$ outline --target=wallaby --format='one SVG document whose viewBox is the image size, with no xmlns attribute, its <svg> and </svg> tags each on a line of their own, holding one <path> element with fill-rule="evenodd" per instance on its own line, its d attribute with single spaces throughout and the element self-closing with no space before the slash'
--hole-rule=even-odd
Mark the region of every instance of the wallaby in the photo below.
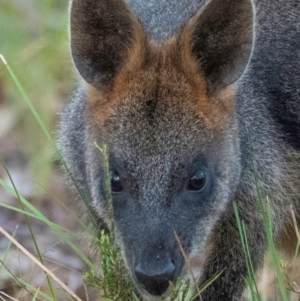
<svg viewBox="0 0 300 301">
<path fill-rule="evenodd" d="M 262 265 L 268 245 L 261 207 L 258 198 L 260 194 L 265 209 L 269 207 L 275 244 L 279 247 L 283 245 L 283 240 L 295 237 L 290 210 L 291 204 L 299 223 L 300 168 L 300 0 L 126 0 L 72 0 L 70 14 L 70 32 L 72 57 L 82 79 L 78 92 L 62 114 L 59 146 L 67 166 L 80 187 L 88 196 L 101 228 L 109 225 L 109 215 L 103 155 L 95 145 L 107 146 L 108 152 L 115 236 L 132 279 L 145 300 L 157 300 L 170 293 L 169 283 L 178 279 L 189 280 L 191 272 L 178 243 L 178 239 L 200 288 L 216 275 L 221 274 L 201 295 L 202 301 L 242 300 L 247 278 L 247 267 L 233 206 L 237 204 L 240 217 L 244 223 L 254 271 Z"/>
</svg>

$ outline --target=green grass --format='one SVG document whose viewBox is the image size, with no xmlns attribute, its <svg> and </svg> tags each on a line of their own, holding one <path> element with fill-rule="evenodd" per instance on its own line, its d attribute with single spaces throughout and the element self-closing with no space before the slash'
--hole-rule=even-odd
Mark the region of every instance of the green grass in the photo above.
<svg viewBox="0 0 300 301">
<path fill-rule="evenodd" d="M 257 175 L 254 171 L 254 176 L 257 192 L 257 199 L 261 214 L 262 214 L 264 227 L 266 233 L 268 244 L 268 253 L 271 260 L 271 266 L 273 267 L 276 277 L 276 285 L 279 289 L 279 295 L 277 295 L 276 300 L 289 301 L 288 294 L 289 291 L 295 291 L 289 282 L 284 280 L 287 279 L 288 281 L 288 276 L 284 262 L 280 257 L 280 255 L 276 249 L 274 243 L 272 223 L 273 221 L 272 212 L 272 208 L 270 207 L 270 203 L 267 199 L 267 197 L 263 197 L 260 189 Z M 240 217 L 238 209 L 237 204 L 234 203 L 234 210 L 236 218 L 241 241 L 246 261 L 248 274 L 247 280 L 248 286 L 250 290 L 250 296 L 249 301 L 263 301 L 263 300 L 258 289 L 257 276 L 253 268 L 250 253 L 247 236 L 247 230 L 244 222 Z M 298 243 L 296 252 L 295 257 L 297 252 L 299 243 Z M 300 293 L 299 296 L 300 299 Z"/>
</svg>

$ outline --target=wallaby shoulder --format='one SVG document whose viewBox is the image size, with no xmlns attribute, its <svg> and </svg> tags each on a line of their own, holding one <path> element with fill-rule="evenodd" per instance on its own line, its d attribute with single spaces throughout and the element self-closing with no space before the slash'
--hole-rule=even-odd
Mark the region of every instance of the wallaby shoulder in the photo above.
<svg viewBox="0 0 300 301">
<path fill-rule="evenodd" d="M 300 54 L 300 25 L 298 12 L 300 11 L 300 2 L 295 0 L 283 2 L 279 0 L 275 1 L 264 1 L 259 0 L 254 1 L 255 17 L 254 44 L 252 56 L 247 73 L 239 85 L 238 102 L 241 126 L 248 122 L 248 135 L 254 137 L 262 133 L 263 137 L 258 140 L 266 141 L 268 137 L 274 141 L 275 136 L 291 147 L 299 151 L 300 149 L 300 107 L 299 94 L 300 70 L 299 66 Z"/>
</svg>

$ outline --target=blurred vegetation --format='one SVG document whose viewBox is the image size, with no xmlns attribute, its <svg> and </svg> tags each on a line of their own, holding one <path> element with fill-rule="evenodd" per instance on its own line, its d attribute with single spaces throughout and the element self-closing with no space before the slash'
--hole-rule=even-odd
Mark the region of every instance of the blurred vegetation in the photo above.
<svg viewBox="0 0 300 301">
<path fill-rule="evenodd" d="M 59 117 L 57 113 L 65 100 L 69 100 L 72 84 L 76 82 L 71 76 L 73 69 L 69 53 L 68 38 L 68 0 L 0 0 L 0 52 L 11 66 L 41 118 L 55 138 Z M 13 136 L 17 135 L 17 143 L 19 148 L 29 156 L 30 163 L 39 184 L 45 185 L 53 162 L 54 148 L 50 146 L 47 140 L 13 82 L 1 61 L 0 76 L 0 85 L 1 95 L 0 104 L 13 111 Z"/>
</svg>

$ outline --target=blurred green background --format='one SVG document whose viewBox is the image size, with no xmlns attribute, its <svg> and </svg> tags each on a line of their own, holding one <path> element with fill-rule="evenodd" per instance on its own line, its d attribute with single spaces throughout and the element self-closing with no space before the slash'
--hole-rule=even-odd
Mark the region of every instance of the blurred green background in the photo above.
<svg viewBox="0 0 300 301">
<path fill-rule="evenodd" d="M 68 0 L 0 0 L 0 53 L 6 60 L 21 84 L 41 119 L 55 142 L 60 118 L 59 112 L 70 99 L 77 82 L 77 75 L 70 56 L 68 36 Z M 78 225 L 75 215 L 68 209 L 74 207 L 74 197 L 68 190 L 63 171 L 56 159 L 56 145 L 49 141 L 25 101 L 4 64 L 0 59 L 0 178 L 11 187 L 11 181 L 1 161 L 3 159 L 18 191 L 32 205 L 54 223 L 74 232 L 76 243 L 83 252 L 89 253 L 86 240 L 83 246 L 76 236 Z M 15 233 L 18 242 L 37 258 L 37 252 L 33 242 L 33 235 L 49 268 L 55 271 L 56 275 L 85 301 L 86 290 L 82 282 L 82 275 L 86 267 L 83 261 L 48 227 L 36 218 L 30 218 L 32 236 L 23 215 L 14 210 L 5 209 L 6 205 L 20 210 L 19 201 L 0 185 L 0 226 L 10 233 Z M 0 300 L 4 293 L 19 300 L 26 301 L 33 299 L 30 287 L 37 288 L 48 294 L 49 288 L 45 276 L 28 257 L 22 255 L 16 247 L 10 246 L 8 241 L 0 232 Z M 67 300 L 60 288 L 55 286 L 59 300 Z M 18 281 L 16 277 L 30 283 L 27 288 Z"/>
<path fill-rule="evenodd" d="M 56 137 L 59 118 L 58 113 L 62 107 L 64 102 L 68 101 L 76 80 L 71 74 L 74 70 L 69 52 L 68 39 L 68 0 L 0 0 L 0 52 L 13 70 L 52 136 Z M 40 185 L 45 185 L 52 165 L 55 151 L 49 144 L 44 134 L 20 94 L 15 84 L 10 77 L 3 63 L 0 61 L 0 113 L 0 151 L 10 152 L 12 148 L 21 150 L 25 154 L 35 178 L 37 178 Z"/>
</svg>

